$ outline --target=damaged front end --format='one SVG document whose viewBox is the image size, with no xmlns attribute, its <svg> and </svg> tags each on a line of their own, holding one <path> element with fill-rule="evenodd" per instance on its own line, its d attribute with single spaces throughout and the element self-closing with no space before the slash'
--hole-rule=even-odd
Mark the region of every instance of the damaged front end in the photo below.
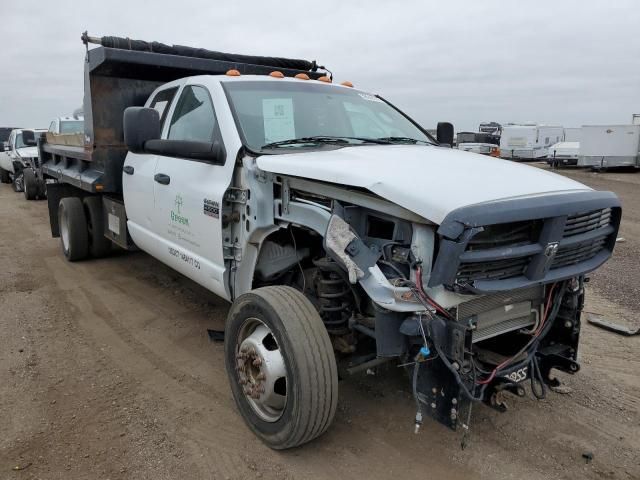
<svg viewBox="0 0 640 480">
<path fill-rule="evenodd" d="M 505 395 L 524 396 L 529 389 L 536 398 L 543 398 L 549 388 L 559 385 L 553 369 L 571 374 L 578 372 L 577 354 L 584 295 L 585 275 L 602 264 L 611 256 L 620 221 L 620 205 L 616 196 L 608 192 L 585 191 L 507 200 L 452 211 L 439 227 L 402 220 L 360 207 L 335 203 L 324 240 L 324 250 L 330 263 L 340 267 L 354 292 L 361 292 L 348 314 L 347 329 L 338 335 L 348 336 L 346 352 L 352 353 L 367 340 L 375 344 L 375 355 L 360 357 L 372 362 L 395 357 L 408 367 L 417 404 L 416 429 L 425 414 L 454 429 L 468 425 L 472 403 L 482 402 L 500 411 L 506 410 Z"/>
</svg>

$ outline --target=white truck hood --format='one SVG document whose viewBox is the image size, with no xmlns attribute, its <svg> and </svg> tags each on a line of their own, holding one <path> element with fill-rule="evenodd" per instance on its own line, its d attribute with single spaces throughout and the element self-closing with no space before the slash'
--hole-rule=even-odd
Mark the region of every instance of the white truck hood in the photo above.
<svg viewBox="0 0 640 480">
<path fill-rule="evenodd" d="M 38 151 L 37 147 L 33 146 L 35 147 L 25 147 L 17 149 L 16 148 L 16 152 L 20 157 L 24 158 L 27 158 L 38 157 Z"/>
<path fill-rule="evenodd" d="M 404 145 L 348 147 L 332 150 L 258 156 L 257 165 L 263 171 L 364 188 L 417 214 L 439 225 L 447 214 L 460 207 L 515 197 L 536 196 L 553 193 L 592 190 L 589 187 L 551 172 L 501 159 L 436 146 Z"/>
</svg>

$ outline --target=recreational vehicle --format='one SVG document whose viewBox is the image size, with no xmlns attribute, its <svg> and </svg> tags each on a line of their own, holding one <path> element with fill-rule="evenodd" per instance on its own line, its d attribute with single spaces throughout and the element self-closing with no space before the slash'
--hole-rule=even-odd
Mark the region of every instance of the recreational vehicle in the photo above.
<svg viewBox="0 0 640 480">
<path fill-rule="evenodd" d="M 545 159 L 548 154 L 548 150 L 550 146 L 562 140 L 564 136 L 564 130 L 562 126 L 552 126 L 532 124 L 524 125 L 510 125 L 503 127 L 500 145 L 501 157 L 516 160 L 530 160 Z"/>
</svg>

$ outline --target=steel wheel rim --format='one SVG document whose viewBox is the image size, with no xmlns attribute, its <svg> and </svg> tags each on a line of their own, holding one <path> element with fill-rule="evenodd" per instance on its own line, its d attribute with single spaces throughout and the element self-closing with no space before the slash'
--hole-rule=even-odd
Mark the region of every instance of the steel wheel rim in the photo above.
<svg viewBox="0 0 640 480">
<path fill-rule="evenodd" d="M 252 317 L 245 320 L 237 337 L 235 358 L 236 364 L 237 380 L 247 401 L 255 413 L 264 421 L 272 423 L 280 419 L 286 407 L 288 382 L 286 366 L 281 350 L 273 333 L 261 320 Z"/>
<path fill-rule="evenodd" d="M 60 233 L 64 251 L 68 251 L 69 239 L 69 231 L 67 223 L 68 221 L 67 217 L 66 212 L 63 211 L 62 218 L 62 222 L 60 222 Z"/>
</svg>

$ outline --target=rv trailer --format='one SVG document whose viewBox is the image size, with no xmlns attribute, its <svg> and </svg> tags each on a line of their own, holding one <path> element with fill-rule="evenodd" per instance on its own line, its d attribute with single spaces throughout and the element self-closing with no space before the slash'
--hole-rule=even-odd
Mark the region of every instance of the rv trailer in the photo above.
<svg viewBox="0 0 640 480">
<path fill-rule="evenodd" d="M 531 160 L 546 159 L 548 155 L 548 150 L 551 145 L 563 140 L 564 134 L 564 130 L 562 126 L 554 126 L 531 124 L 526 124 L 522 125 L 509 125 L 503 127 L 500 142 L 500 150 L 502 158 L 517 160 Z"/>
</svg>

